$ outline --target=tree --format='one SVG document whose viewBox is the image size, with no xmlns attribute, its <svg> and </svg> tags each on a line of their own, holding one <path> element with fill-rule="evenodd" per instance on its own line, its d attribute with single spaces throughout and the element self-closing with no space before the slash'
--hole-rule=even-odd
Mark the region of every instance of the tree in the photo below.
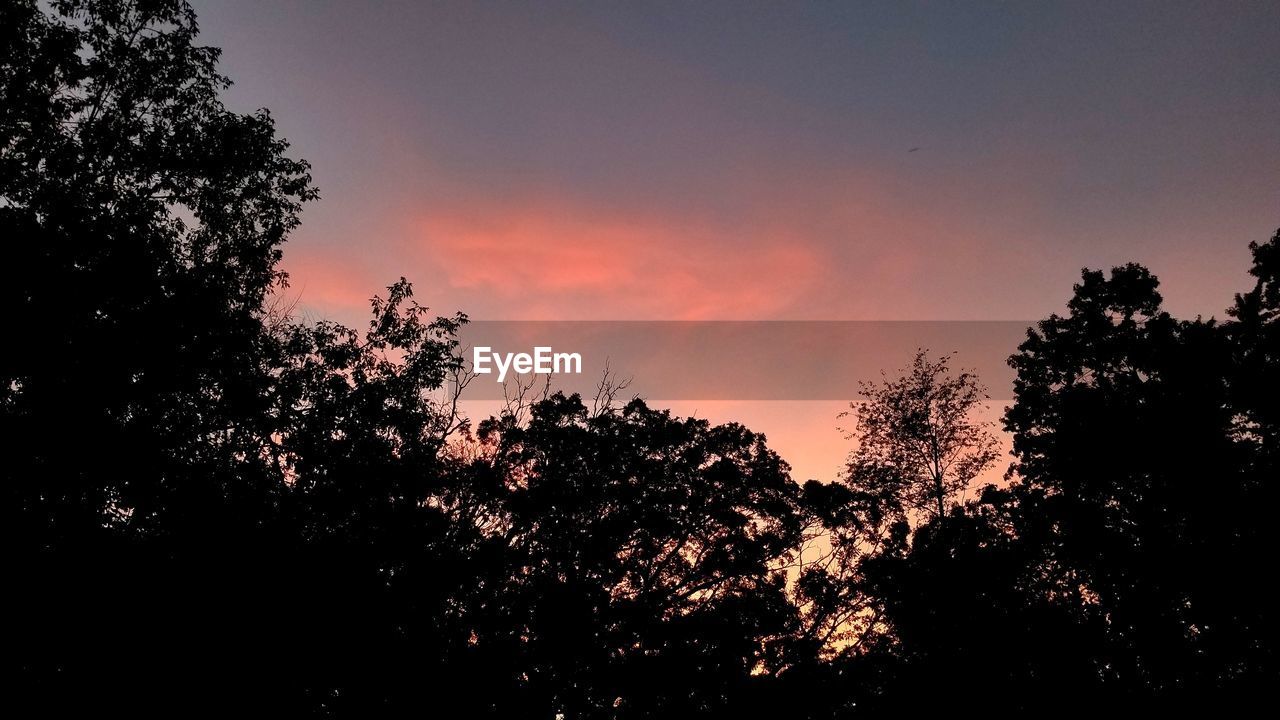
<svg viewBox="0 0 1280 720">
<path fill-rule="evenodd" d="M 229 469 L 257 455 L 263 428 L 246 424 L 262 403 L 265 298 L 283 284 L 279 245 L 298 222 L 301 203 L 316 197 L 305 162 L 290 159 L 266 111 L 243 116 L 225 110 L 217 95 L 229 82 L 214 69 L 218 51 L 194 45 L 195 14 L 180 0 L 55 2 L 47 14 L 35 0 L 4 3 L 0 28 L 0 227 L 10 246 L 0 291 L 21 343 L 5 351 L 0 374 L 5 439 L 21 450 L 5 467 L 6 507 L 19 511 L 4 522 L 29 547 L 49 548 L 88 541 L 111 525 L 147 533 L 177 531 L 180 525 L 161 526 L 187 514 L 218 515 L 212 496 L 231 493 Z M 72 437 L 79 450 L 66 452 Z"/>
<path fill-rule="evenodd" d="M 795 491 L 783 462 L 746 428 L 680 420 L 637 404 L 587 415 L 575 398 L 549 397 L 525 422 L 496 418 L 474 444 L 451 403 L 434 398 L 458 364 L 453 334 L 462 318 L 428 319 L 403 282 L 374 303 L 374 319 L 365 334 L 331 323 L 299 324 L 273 311 L 272 297 L 284 287 L 279 247 L 315 193 L 305 162 L 290 159 L 266 111 L 240 116 L 222 107 L 216 50 L 197 46 L 195 15 L 181 0 L 62 1 L 46 6 L 32 1 L 0 5 L 0 228 L 12 241 L 1 290 L 17 339 L 0 357 L 0 432 L 5 444 L 3 528 L 16 604 L 6 617 L 5 674 L 46 712 L 85 711 L 115 700 L 144 713 L 253 709 L 290 715 L 407 714 L 429 708 L 456 715 L 555 713 L 635 717 L 665 712 L 712 712 L 744 702 L 792 619 L 778 568 L 796 536 Z"/>
<path fill-rule="evenodd" d="M 722 715 L 749 703 L 754 673 L 775 669 L 774 644 L 793 631 L 793 610 L 786 600 L 781 566 L 799 537 L 798 488 L 789 478 L 787 465 L 765 445 L 764 438 L 736 424 L 714 426 L 704 420 L 677 418 L 635 400 L 623 407 L 590 412 L 578 397 L 556 394 L 533 404 L 526 423 L 509 414 L 482 423 L 478 435 L 490 450 L 476 462 L 474 486 L 491 488 L 493 529 L 514 552 L 512 572 L 493 600 L 509 613 L 500 636 L 480 636 L 479 645 L 494 643 L 515 660 L 527 694 L 521 707 L 575 719 Z"/>
<path fill-rule="evenodd" d="M 1280 502 L 1280 401 L 1280 229 L 1265 243 L 1250 243 L 1253 261 L 1250 273 L 1256 278 L 1253 289 L 1237 296 L 1223 329 L 1232 352 L 1232 369 L 1226 385 L 1232 414 L 1231 436 L 1234 444 L 1244 449 L 1246 455 L 1241 502 L 1238 543 L 1233 564 L 1248 574 L 1271 563 L 1280 551 L 1280 536 L 1274 529 L 1274 510 Z M 1238 629 L 1239 643 L 1248 650 L 1234 660 L 1241 669 L 1237 685 L 1248 687 L 1261 696 L 1280 674 L 1277 650 L 1280 646 L 1280 629 L 1269 593 L 1244 591 L 1237 597 L 1233 615 Z"/>
<path fill-rule="evenodd" d="M 804 487 L 805 506 L 819 552 L 801 566 L 794 593 L 805 624 L 799 643 L 809 645 L 808 651 L 831 659 L 883 652 L 895 641 L 891 604 L 902 596 L 888 583 L 877 584 L 867 571 L 885 558 L 905 558 L 912 554 L 912 526 L 923 527 L 920 511 L 938 527 L 947 521 L 948 510 L 959 507 L 958 498 L 980 474 L 996 462 L 998 444 L 988 424 L 974 417 L 987 398 L 981 382 L 971 373 L 951 374 L 946 356 L 933 363 L 922 350 L 902 376 L 862 384 L 864 400 L 850 405 L 858 424 L 850 437 L 859 441 L 839 482 L 828 484 L 812 481 Z"/>
<path fill-rule="evenodd" d="M 1254 286 L 1250 291 L 1238 295 L 1228 313 L 1233 320 L 1223 327 L 1233 348 L 1233 373 L 1230 379 L 1231 404 L 1236 409 L 1235 428 L 1239 440 L 1252 444 L 1259 458 L 1259 470 L 1276 467 L 1280 454 L 1280 230 L 1265 243 L 1250 243 L 1253 260 L 1250 274 L 1256 278 Z"/>
<path fill-rule="evenodd" d="M 937 518 L 945 518 L 947 507 L 966 491 L 974 480 L 996 462 L 999 446 L 989 423 L 978 421 L 974 416 L 989 398 L 977 377 L 966 371 L 952 376 L 946 355 L 932 363 L 924 351 L 918 351 L 910 368 L 897 378 L 861 383 L 864 400 L 850 405 L 858 423 L 851 437 L 859 443 L 847 462 L 846 480 L 851 486 L 883 488 L 907 510 L 925 510 Z"/>
<path fill-rule="evenodd" d="M 1096 668 L 1089 662 L 1099 633 L 1070 604 L 1050 602 L 1042 590 L 1041 548 L 1033 535 L 1022 533 L 1020 514 L 1025 511 L 1005 490 L 987 485 L 980 497 L 953 511 L 945 523 L 933 519 L 915 530 L 910 545 L 898 543 L 865 560 L 862 576 L 864 592 L 878 600 L 887 640 L 873 646 L 849 667 L 853 676 L 876 678 L 876 686 L 860 689 L 859 708 L 871 714 L 889 714 L 905 706 L 922 715 L 970 712 L 988 717 L 1077 716 L 1100 703 Z"/>
<path fill-rule="evenodd" d="M 215 706 L 253 696 L 261 708 L 301 700 L 291 683 L 276 683 L 268 668 L 288 667 L 297 648 L 277 640 L 304 635 L 275 609 L 295 606 L 305 584 L 281 582 L 295 564 L 296 536 L 281 519 L 288 480 L 262 459 L 274 432 L 271 389 L 282 346 L 267 325 L 270 295 L 283 286 L 279 246 L 298 222 L 301 204 L 316 197 L 306 162 L 292 159 L 266 111 L 244 115 L 225 110 L 218 97 L 228 82 L 216 72 L 217 50 L 197 46 L 194 12 L 180 0 L 18 2 L 0 4 L 0 234 L 8 241 L 0 292 L 13 339 L 0 354 L 0 436 L 4 441 L 0 518 L 13 603 L 5 617 L 4 669 L 11 686 L 49 712 L 99 707 L 111 696 L 135 708 Z"/>
<path fill-rule="evenodd" d="M 1102 629 L 1094 644 L 1092 662 L 1110 693 L 1129 696 L 1146 707 L 1190 707 L 1200 700 L 1218 706 L 1245 691 L 1268 646 L 1250 589 L 1256 538 L 1271 534 L 1270 523 L 1251 510 L 1262 497 L 1253 491 L 1254 446 L 1239 435 L 1240 415 L 1229 394 L 1234 352 L 1228 342 L 1233 333 L 1211 320 L 1178 321 L 1162 310 L 1157 280 L 1144 268 L 1130 263 L 1110 272 L 1085 271 L 1064 316 L 1054 315 L 1036 325 L 1010 361 L 1017 372 L 1014 405 L 1006 412 L 1005 428 L 1013 434 L 1015 492 L 1023 542 L 1039 545 L 1039 593 L 1076 609 L 1090 626 Z"/>
<path fill-rule="evenodd" d="M 470 639 L 473 617 L 462 617 L 459 607 L 470 608 L 474 585 L 500 581 L 503 564 L 494 561 L 495 547 L 474 525 L 456 521 L 458 509 L 449 503 L 459 462 L 446 451 L 449 438 L 466 427 L 444 385 L 462 367 L 455 333 L 466 317 L 433 318 L 412 299 L 412 287 L 402 279 L 372 301 L 373 318 L 363 334 L 332 322 L 281 325 L 278 329 L 280 355 L 268 393 L 273 429 L 261 457 L 280 479 L 278 512 L 270 521 L 285 542 L 281 548 L 259 541 L 254 549 L 279 552 L 276 577 L 239 579 L 254 592 L 290 601 L 290 613 L 275 620 L 271 633 L 283 646 L 273 652 L 289 661 L 270 675 L 283 710 L 324 715 L 407 714 L 423 710 L 427 696 L 440 712 L 470 716 L 483 706 Z M 500 686 L 490 678 L 482 678 L 490 692 Z"/>
<path fill-rule="evenodd" d="M 461 370 L 455 334 L 465 316 L 432 318 L 403 280 L 375 299 L 367 332 L 327 322 L 301 324 L 273 309 L 284 283 L 279 248 L 314 192 L 305 162 L 291 159 L 265 111 L 239 116 L 220 105 L 216 50 L 197 46 L 194 13 L 181 0 L 19 0 L 0 5 L 0 231 L 11 241 L 0 284 L 13 340 L 0 353 L 0 524 L 8 587 L 2 669 L 14 704 L 81 714 L 114 702 L 137 714 L 258 710 L 289 716 L 405 715 L 430 709 L 449 716 L 608 718 L 776 715 L 828 717 L 866 710 L 967 705 L 991 714 L 1081 712 L 1089 703 L 1183 710 L 1262 700 L 1277 679 L 1277 621 L 1264 570 L 1274 562 L 1280 344 L 1280 234 L 1253 248 L 1255 287 L 1237 297 L 1228 322 L 1176 320 L 1163 311 L 1155 277 L 1137 264 L 1084 274 L 1065 313 L 1038 322 L 1013 358 L 1016 403 L 1004 415 L 1016 454 L 1008 485 L 965 503 L 964 491 L 996 461 L 993 434 L 973 416 L 986 397 L 977 379 L 919 354 L 904 376 L 866 385 L 848 470 L 838 483 L 797 486 L 764 437 L 741 426 L 676 417 L 638 401 L 616 408 L 607 377 L 597 406 L 550 391 L 472 429 L 443 386 Z"/>
</svg>

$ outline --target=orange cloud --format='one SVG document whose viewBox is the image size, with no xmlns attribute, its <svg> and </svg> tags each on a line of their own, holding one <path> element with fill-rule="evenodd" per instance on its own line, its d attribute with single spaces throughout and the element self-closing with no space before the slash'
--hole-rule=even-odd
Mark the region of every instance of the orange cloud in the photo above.
<svg viewBox="0 0 1280 720">
<path fill-rule="evenodd" d="M 416 253 L 421 260 L 434 266 L 449 286 L 465 292 L 486 292 L 523 319 L 544 313 L 543 318 L 582 317 L 689 319 L 767 317 L 786 310 L 823 279 L 825 265 L 821 248 L 790 233 L 765 228 L 747 235 L 726 236 L 724 230 L 704 221 L 649 216 L 638 212 L 610 213 L 558 203 L 527 202 L 495 207 L 488 205 L 423 213 L 414 224 Z"/>
<path fill-rule="evenodd" d="M 480 319 L 947 319 L 1010 317 L 1010 307 L 1034 307 L 1027 297 L 1043 295 L 1047 272 L 1021 239 L 1035 234 L 1035 204 L 1011 195 L 997 207 L 975 201 L 974 181 L 956 168 L 928 172 L 901 167 L 857 170 L 819 167 L 805 171 L 761 157 L 756 170 L 724 174 L 688 186 L 642 190 L 622 199 L 531 180 L 528 188 L 476 187 L 421 159 L 430 171 L 378 205 L 331 218 L 338 222 L 306 224 L 286 251 L 286 266 L 305 287 L 302 306 L 328 312 L 342 304 L 342 319 L 363 318 L 368 297 L 402 275 L 414 281 L 421 302 L 445 313 L 460 310 Z M 1068 288 L 1075 271 L 1066 269 L 1058 285 Z"/>
</svg>

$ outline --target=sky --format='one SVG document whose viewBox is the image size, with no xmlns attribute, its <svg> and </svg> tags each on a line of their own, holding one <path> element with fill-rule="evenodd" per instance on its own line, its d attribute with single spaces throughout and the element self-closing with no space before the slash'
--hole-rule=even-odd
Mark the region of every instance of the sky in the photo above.
<svg viewBox="0 0 1280 720">
<path fill-rule="evenodd" d="M 1140 261 L 1160 276 L 1167 307 L 1178 316 L 1221 315 L 1235 292 L 1248 288 L 1249 241 L 1265 241 L 1280 225 L 1280 2 L 754 3 L 265 2 L 197 0 L 203 42 L 224 48 L 221 68 L 235 83 L 226 100 L 237 111 L 268 107 L 298 155 L 311 161 L 320 194 L 284 251 L 301 313 L 362 324 L 368 297 L 403 275 L 414 282 L 418 298 L 442 314 L 461 310 L 478 319 L 1033 320 L 1062 309 L 1081 268 Z M 801 477 L 831 477 L 847 449 L 830 403 L 703 403 L 673 409 L 743 422 L 766 433 Z"/>
</svg>

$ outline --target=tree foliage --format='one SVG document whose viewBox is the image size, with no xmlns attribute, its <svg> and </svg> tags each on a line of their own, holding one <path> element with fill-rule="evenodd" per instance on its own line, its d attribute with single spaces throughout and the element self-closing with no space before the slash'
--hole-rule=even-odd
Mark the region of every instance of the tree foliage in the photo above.
<svg viewBox="0 0 1280 720">
<path fill-rule="evenodd" d="M 1 655 L 10 704 L 48 714 L 123 708 L 139 716 L 256 711 L 292 716 L 436 715 L 539 718 L 854 717 L 911 711 L 1078 715 L 1100 706 L 1176 712 L 1259 702 L 1278 679 L 1276 614 L 1264 573 L 1277 552 L 1273 520 L 1280 441 L 1280 234 L 1252 247 L 1254 286 L 1237 296 L 1226 320 L 1177 320 L 1163 310 L 1156 279 L 1138 264 L 1084 273 L 1063 313 L 1038 322 L 1014 355 L 1014 402 L 1003 415 L 1014 456 L 1005 484 L 964 493 L 996 461 L 994 436 L 975 416 L 987 397 L 977 378 L 920 354 L 902 376 L 867 385 L 848 471 L 835 482 L 798 485 L 762 436 L 736 424 L 715 425 L 646 406 L 552 394 L 471 426 L 455 404 L 462 368 L 455 335 L 466 316 L 431 317 L 403 279 L 372 300 L 368 329 L 296 321 L 278 310 L 281 246 L 315 192 L 305 162 L 291 158 L 266 111 L 242 115 L 223 108 L 216 50 L 199 46 L 194 12 L 181 0 L 13 0 L 0 5 L 0 230 L 10 246 L 0 292 L 11 326 L 0 360 L 1 518 L 9 604 Z"/>
<path fill-rule="evenodd" d="M 922 349 L 900 375 L 862 383 L 863 400 L 850 405 L 857 425 L 849 437 L 857 443 L 841 480 L 830 485 L 812 481 L 805 488 L 809 518 L 816 527 L 817 558 L 801 564 L 795 594 L 805 625 L 804 639 L 811 645 L 810 651 L 826 657 L 848 657 L 883 651 L 901 640 L 894 627 L 899 616 L 889 604 L 896 596 L 887 583 L 876 577 L 888 558 L 905 558 L 914 552 L 912 527 L 943 524 L 960 511 L 963 495 L 977 477 L 996 464 L 998 443 L 989 423 L 979 417 L 988 398 L 984 387 L 971 372 L 952 373 L 946 355 L 933 362 Z"/>
<path fill-rule="evenodd" d="M 910 368 L 897 377 L 862 383 L 863 400 L 851 406 L 857 425 L 851 437 L 858 442 L 845 470 L 848 484 L 883 491 L 901 512 L 926 511 L 941 519 L 949 506 L 964 494 L 976 478 L 991 467 L 998 459 L 998 443 L 988 423 L 977 418 L 989 398 L 985 388 L 973 373 L 964 371 L 951 375 L 946 355 L 932 362 L 925 351 L 918 351 Z"/>
<path fill-rule="evenodd" d="M 481 424 L 479 436 L 489 450 L 471 470 L 491 495 L 487 515 L 520 569 L 501 589 L 511 628 L 519 628 L 520 643 L 506 652 L 527 664 L 528 691 L 567 717 L 641 717 L 721 714 L 746 691 L 753 671 L 770 669 L 776 662 L 774 645 L 793 628 L 778 561 L 796 544 L 798 488 L 789 480 L 786 464 L 764 444 L 764 438 L 737 425 L 712 426 L 704 420 L 676 418 L 636 400 L 622 408 L 593 413 L 576 397 L 557 394 L 534 405 L 527 423 L 507 414 Z"/>
</svg>

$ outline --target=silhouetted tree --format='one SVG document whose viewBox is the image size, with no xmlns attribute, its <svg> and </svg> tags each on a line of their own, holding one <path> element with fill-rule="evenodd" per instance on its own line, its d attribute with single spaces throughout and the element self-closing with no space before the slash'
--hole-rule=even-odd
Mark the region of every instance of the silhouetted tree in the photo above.
<svg viewBox="0 0 1280 720">
<path fill-rule="evenodd" d="M 1130 264 L 1105 274 L 1086 271 L 1065 314 L 1038 323 L 1011 361 L 1017 372 L 1014 405 L 1006 411 L 1005 428 L 1013 434 L 1015 459 L 1008 490 L 986 489 L 980 499 L 930 517 L 910 534 L 900 530 L 859 561 L 852 589 L 873 603 L 884 641 L 840 661 L 863 685 L 849 690 L 863 708 L 887 710 L 907 706 L 930 713 L 965 707 L 991 715 L 1078 714 L 1093 706 L 1184 712 L 1223 708 L 1258 700 L 1276 676 L 1274 611 L 1254 580 L 1276 544 L 1269 515 L 1274 503 L 1272 392 L 1267 379 L 1274 369 L 1272 243 L 1254 246 L 1256 289 L 1237 298 L 1232 322 L 1177 321 L 1161 310 L 1156 280 L 1142 267 Z M 891 476 L 864 472 L 867 487 L 892 487 Z"/>
<path fill-rule="evenodd" d="M 1272 534 L 1268 521 L 1250 509 L 1261 499 L 1252 471 L 1257 449 L 1240 431 L 1241 414 L 1233 407 L 1228 380 L 1233 375 L 1230 339 L 1235 332 L 1211 321 L 1177 321 L 1162 310 L 1155 277 L 1138 265 L 1125 265 L 1109 274 L 1086 271 L 1064 315 L 1041 321 L 1010 361 L 1017 372 L 1014 403 L 1004 421 L 1014 438 L 1016 493 L 1025 541 L 1042 544 L 1040 593 L 1081 611 L 1085 624 L 1098 629 L 1092 664 L 1111 695 L 1146 707 L 1188 708 L 1201 701 L 1220 707 L 1248 687 L 1243 681 L 1272 650 L 1257 644 L 1266 638 L 1247 608 L 1256 607 L 1252 539 Z"/>
<path fill-rule="evenodd" d="M 985 389 L 971 372 L 951 373 L 946 356 L 933 363 L 922 350 L 902 375 L 863 385 L 864 401 L 852 405 L 858 424 L 851 436 L 858 444 L 839 483 L 826 484 L 812 481 L 804 487 L 805 508 L 816 532 L 810 557 L 802 563 L 794 592 L 804 623 L 796 651 L 799 659 L 813 653 L 842 665 L 864 685 L 849 690 L 865 706 L 870 698 L 889 691 L 879 685 L 889 681 L 871 669 L 898 654 L 901 641 L 897 632 L 925 631 L 925 624 L 913 622 L 902 608 L 908 593 L 925 592 L 925 578 L 906 589 L 884 579 L 890 560 L 916 562 L 919 551 L 948 555 L 935 541 L 913 548 L 912 526 L 932 520 L 931 532 L 938 533 L 963 491 L 997 459 L 997 443 L 989 424 L 976 417 L 986 399 Z M 946 573 L 927 575 L 940 583 L 932 595 L 954 582 L 969 583 L 977 581 L 949 566 Z M 936 570 L 947 561 L 935 559 L 931 563 Z M 848 705 L 823 699 L 829 705 Z"/>
<path fill-rule="evenodd" d="M 1274 511 L 1280 500 L 1280 401 L 1280 230 L 1265 243 L 1252 243 L 1253 264 L 1249 272 L 1256 278 L 1254 289 L 1238 296 L 1229 313 L 1233 320 L 1223 325 L 1233 352 L 1232 372 L 1227 385 L 1233 413 L 1231 435 L 1234 442 L 1247 450 L 1242 505 L 1235 510 L 1241 515 L 1239 544 L 1233 564 L 1247 577 L 1254 576 L 1257 568 L 1267 567 L 1280 552 L 1280 535 L 1275 530 Z M 1248 686 L 1255 696 L 1263 696 L 1280 675 L 1280 624 L 1269 593 L 1255 587 L 1244 587 L 1235 602 L 1236 639 L 1243 652 L 1235 659 L 1238 684 Z"/>
<path fill-rule="evenodd" d="M 858 690 L 859 706 L 873 715 L 906 711 L 923 715 L 970 712 L 988 717 L 1077 716 L 1098 702 L 1096 673 L 1089 661 L 1096 637 L 1072 606 L 1052 602 L 1041 592 L 1039 547 L 1020 531 L 1020 507 L 1004 492 L 988 485 L 979 499 L 953 509 L 944 523 L 933 517 L 913 533 L 911 544 L 896 543 L 864 561 L 863 573 L 864 592 L 877 599 L 886 628 L 882 642 L 867 649 L 851 666 L 855 677 L 875 676 L 878 684 Z"/>
<path fill-rule="evenodd" d="M 190 8 L 178 1 L 106 2 L 6 2 L 0 8 L 0 231 L 9 243 L 0 291 L 12 327 L 0 369 L 0 435 L 5 441 L 3 533 L 21 608 L 11 614 L 7 669 L 25 673 L 17 684 L 52 707 L 67 702 L 94 703 L 90 687 L 145 700 L 129 690 L 154 686 L 152 698 L 174 689 L 149 671 L 171 668 L 164 678 L 199 677 L 203 666 L 234 670 L 215 661 L 225 627 L 250 624 L 268 610 L 236 595 L 239 585 L 223 582 L 233 557 L 266 535 L 283 487 L 259 460 L 269 428 L 267 387 L 271 340 L 263 331 L 264 299 L 284 278 L 276 266 L 281 241 L 297 223 L 300 204 L 316 196 L 305 163 L 290 159 L 266 112 L 244 115 L 228 112 L 217 98 L 227 81 L 215 72 L 216 50 L 194 46 L 195 22 Z M 184 659 L 208 659 L 180 674 L 172 670 L 185 646 Z"/>
<path fill-rule="evenodd" d="M 322 714 L 420 704 L 436 678 L 447 682 L 452 625 L 437 622 L 447 604 L 487 566 L 466 560 L 483 542 L 448 525 L 442 510 L 424 507 L 443 472 L 436 454 L 449 419 L 423 394 L 449 371 L 451 321 L 420 323 L 418 309 L 404 313 L 408 286 L 395 286 L 366 338 L 329 323 L 303 328 L 271 315 L 270 296 L 283 286 L 279 245 L 297 224 L 300 204 L 315 197 L 306 163 L 290 159 L 265 110 L 247 116 L 226 111 L 217 96 L 229 83 L 216 72 L 217 50 L 197 46 L 194 13 L 178 0 L 0 4 L 0 229 L 10 243 L 0 288 L 14 339 L 0 359 L 0 435 L 4 442 L 2 529 L 15 608 L 6 616 L 5 678 L 45 712 L 123 703 L 136 711 L 231 707 Z"/>
<path fill-rule="evenodd" d="M 0 225 L 14 242 L 2 292 L 24 350 L 4 352 L 0 422 L 6 444 L 4 531 L 21 602 L 9 618 L 5 671 L 48 711 L 95 707 L 117 697 L 138 711 L 225 707 L 324 715 L 437 709 L 457 714 L 624 716 L 721 711 L 743 700 L 792 620 L 779 569 L 797 534 L 796 489 L 763 439 L 740 427 L 677 420 L 638 404 L 586 415 L 579 402 L 558 396 L 540 404 L 526 424 L 505 416 L 486 424 L 481 446 L 469 441 L 452 403 L 432 398 L 459 367 L 453 335 L 462 318 L 428 320 L 403 282 L 375 302 L 373 323 L 364 334 L 328 322 L 300 326 L 272 313 L 269 299 L 283 284 L 279 246 L 314 193 L 305 163 L 288 159 L 266 112 L 240 116 L 222 108 L 216 50 L 195 46 L 195 15 L 178 0 L 6 4 L 3 9 Z"/>
<path fill-rule="evenodd" d="M 919 354 L 905 375 L 866 386 L 848 470 L 837 483 L 796 485 L 763 437 L 742 427 L 675 417 L 636 400 L 623 407 L 547 392 L 473 428 L 459 415 L 450 380 L 466 382 L 454 335 L 466 317 L 431 318 L 402 279 L 372 301 L 373 320 L 363 333 L 330 322 L 298 323 L 272 308 L 284 283 L 279 248 L 314 192 L 305 162 L 289 159 L 266 111 L 242 116 L 222 107 L 216 50 L 197 46 L 194 12 L 181 0 L 13 0 L 0 5 L 0 231 L 10 244 L 0 283 L 12 341 L 0 353 L 0 531 L 6 562 L 3 668 L 13 705 L 47 714 L 121 707 L 134 714 L 270 712 L 288 716 L 410 715 L 595 718 L 799 716 L 827 718 L 900 711 L 1078 714 L 1098 705 L 1184 712 L 1263 700 L 1277 679 L 1277 621 L 1264 570 L 1274 562 L 1280 422 L 1280 234 L 1253 248 L 1255 287 L 1237 297 L 1227 322 L 1175 320 L 1162 310 L 1155 277 L 1136 264 L 1084 275 L 1065 313 L 1039 322 L 1013 357 L 1015 402 L 1004 415 L 1016 458 L 1006 486 L 964 503 L 964 490 L 996 461 L 995 437 L 974 415 L 987 397 L 977 379 Z"/>
<path fill-rule="evenodd" d="M 932 363 L 924 351 L 918 351 L 909 370 L 899 377 L 861 384 L 864 400 L 851 405 L 857 426 L 851 436 L 857 443 L 846 468 L 846 482 L 854 487 L 883 488 L 905 511 L 924 510 L 939 518 L 946 517 L 947 507 L 967 490 L 975 478 L 992 466 L 998 457 L 998 444 L 989 424 L 975 417 L 989 397 L 977 377 L 968 371 L 951 375 L 946 355 Z"/>
<path fill-rule="evenodd" d="M 225 110 L 216 95 L 228 83 L 215 72 L 216 50 L 194 46 L 195 18 L 184 2 L 136 2 L 54 2 L 55 14 L 45 14 L 35 2 L 5 3 L 0 58 L 0 149 L 0 223 L 11 243 L 3 284 L 4 300 L 27 351 L 4 353 L 2 398 L 9 440 L 25 451 L 7 467 L 12 508 L 20 508 L 24 537 L 50 548 L 116 524 L 159 533 L 156 502 L 187 503 L 179 495 L 231 481 L 213 476 L 243 455 L 256 456 L 257 431 L 243 428 L 244 409 L 260 401 L 263 300 L 284 278 L 276 267 L 281 240 L 297 224 L 300 203 L 315 196 L 305 163 L 288 159 L 266 112 L 243 116 Z M 179 483 L 165 479 L 176 457 L 186 473 L 204 461 L 204 480 Z M 191 498 L 190 511 L 203 513 L 205 498 Z M 66 452 L 69 439 L 82 451 Z"/>
<path fill-rule="evenodd" d="M 768 671 L 775 663 L 773 645 L 793 631 L 793 611 L 785 596 L 781 561 L 796 544 L 799 531 L 798 488 L 790 481 L 786 464 L 764 445 L 764 438 L 737 425 L 713 426 L 704 420 L 675 418 L 635 400 L 622 408 L 590 412 L 577 396 L 554 395 L 533 405 L 527 424 L 508 414 L 481 424 L 479 436 L 490 448 L 477 466 L 489 478 L 476 484 L 493 489 L 494 529 L 514 551 L 512 575 L 496 599 L 510 615 L 506 638 L 479 638 L 479 642 L 501 642 L 515 659 L 530 699 L 524 708 L 571 718 L 600 717 L 621 718 L 735 714 L 750 694 L 753 672 Z"/>
</svg>

